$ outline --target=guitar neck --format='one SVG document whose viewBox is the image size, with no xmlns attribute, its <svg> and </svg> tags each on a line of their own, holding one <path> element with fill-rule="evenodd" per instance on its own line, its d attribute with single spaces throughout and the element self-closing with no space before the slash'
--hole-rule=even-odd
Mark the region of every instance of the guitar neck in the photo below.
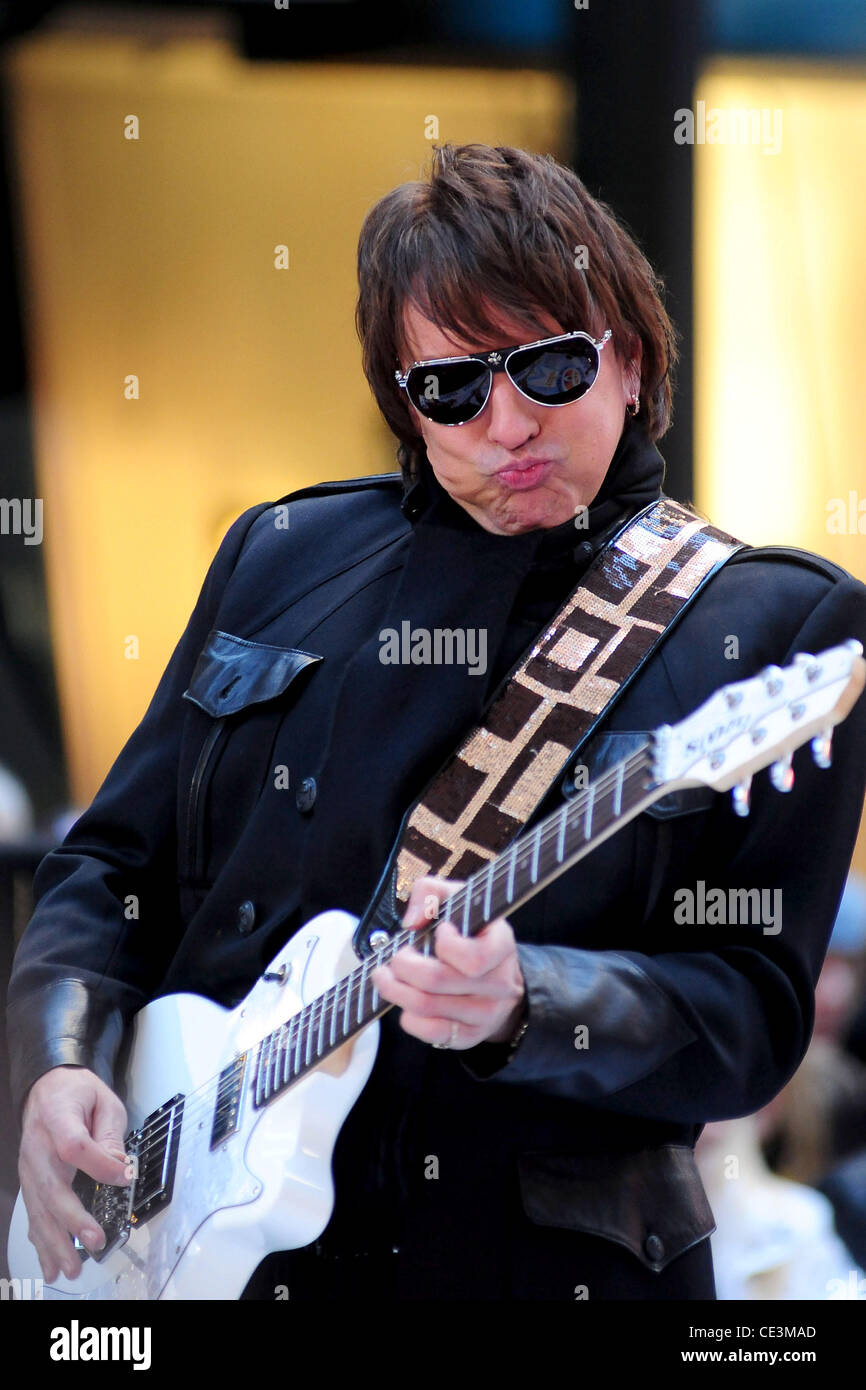
<svg viewBox="0 0 866 1390">
<path fill-rule="evenodd" d="M 351 973 L 304 1008 L 258 1046 L 255 1070 L 255 1106 L 263 1105 L 392 1006 L 380 997 L 370 978 L 371 972 L 409 944 L 432 955 L 435 927 L 440 920 L 451 920 L 466 936 L 474 936 L 491 921 L 518 907 L 644 809 L 670 791 L 670 785 L 653 780 L 650 742 L 592 782 L 467 880 L 442 906 L 440 913 L 426 926 L 414 930 L 402 929 Z"/>
</svg>

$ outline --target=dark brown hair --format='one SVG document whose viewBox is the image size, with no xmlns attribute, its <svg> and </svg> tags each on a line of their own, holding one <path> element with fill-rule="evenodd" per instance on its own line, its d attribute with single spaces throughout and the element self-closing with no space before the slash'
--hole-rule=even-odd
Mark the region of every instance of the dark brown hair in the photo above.
<svg viewBox="0 0 866 1390">
<path fill-rule="evenodd" d="M 661 437 L 669 426 L 672 406 L 672 370 L 677 356 L 675 332 L 661 301 L 662 284 L 639 247 L 608 206 L 592 197 L 576 174 L 553 158 L 508 146 L 434 144 L 429 180 L 400 184 L 371 207 L 361 229 L 357 258 L 359 293 L 355 315 L 365 373 L 384 418 L 400 442 L 398 460 L 407 482 L 415 480 L 426 454 L 403 392 L 396 384 L 394 372 L 405 353 L 403 311 L 410 301 L 445 333 L 482 342 L 498 342 L 497 325 L 486 316 L 484 303 L 520 320 L 540 338 L 550 332 L 540 315 L 549 315 L 566 329 L 581 328 L 598 337 L 609 326 L 618 358 L 626 363 L 642 344 L 640 419 L 651 440 Z"/>
</svg>

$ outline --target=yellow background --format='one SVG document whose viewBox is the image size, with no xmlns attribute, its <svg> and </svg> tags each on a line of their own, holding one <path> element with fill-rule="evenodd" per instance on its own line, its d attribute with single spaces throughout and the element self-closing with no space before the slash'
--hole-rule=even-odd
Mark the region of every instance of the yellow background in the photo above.
<svg viewBox="0 0 866 1390">
<path fill-rule="evenodd" d="M 354 321 L 357 239 L 366 210 L 396 183 L 419 178 L 434 139 L 509 144 L 560 154 L 573 119 L 571 85 L 541 72 L 318 64 L 248 64 L 221 41 L 143 42 L 45 35 L 20 41 L 9 62 L 27 291 L 26 318 L 34 395 L 37 479 L 44 506 L 45 545 L 54 645 L 73 796 L 84 805 L 141 716 L 189 614 L 212 556 L 229 524 L 247 507 L 316 481 L 396 470 L 395 447 L 363 376 Z M 139 377 L 140 399 L 125 399 L 125 378 Z M 275 247 L 288 247 L 289 269 L 275 270 Z M 140 139 L 123 138 L 129 115 L 138 117 Z M 139 658 L 128 659 L 128 637 L 138 637 Z"/>
</svg>

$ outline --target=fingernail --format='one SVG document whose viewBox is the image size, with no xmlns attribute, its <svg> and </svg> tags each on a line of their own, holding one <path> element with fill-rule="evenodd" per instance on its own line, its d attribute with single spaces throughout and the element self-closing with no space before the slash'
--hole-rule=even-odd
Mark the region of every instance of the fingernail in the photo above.
<svg viewBox="0 0 866 1390">
<path fill-rule="evenodd" d="M 105 1243 L 105 1236 L 100 1230 L 95 1228 L 88 1228 L 83 1238 L 84 1243 L 95 1249 L 101 1249 Z"/>
</svg>

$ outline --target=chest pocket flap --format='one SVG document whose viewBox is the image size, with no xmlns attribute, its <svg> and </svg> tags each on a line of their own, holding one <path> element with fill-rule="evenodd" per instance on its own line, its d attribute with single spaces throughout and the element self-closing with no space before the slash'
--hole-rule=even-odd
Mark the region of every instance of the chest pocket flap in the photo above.
<svg viewBox="0 0 866 1390">
<path fill-rule="evenodd" d="M 251 705 L 268 701 L 282 694 L 302 671 L 323 660 L 322 656 L 297 649 L 256 642 L 214 628 L 209 635 L 196 663 L 189 686 L 183 696 L 215 718 L 231 715 Z"/>
</svg>

